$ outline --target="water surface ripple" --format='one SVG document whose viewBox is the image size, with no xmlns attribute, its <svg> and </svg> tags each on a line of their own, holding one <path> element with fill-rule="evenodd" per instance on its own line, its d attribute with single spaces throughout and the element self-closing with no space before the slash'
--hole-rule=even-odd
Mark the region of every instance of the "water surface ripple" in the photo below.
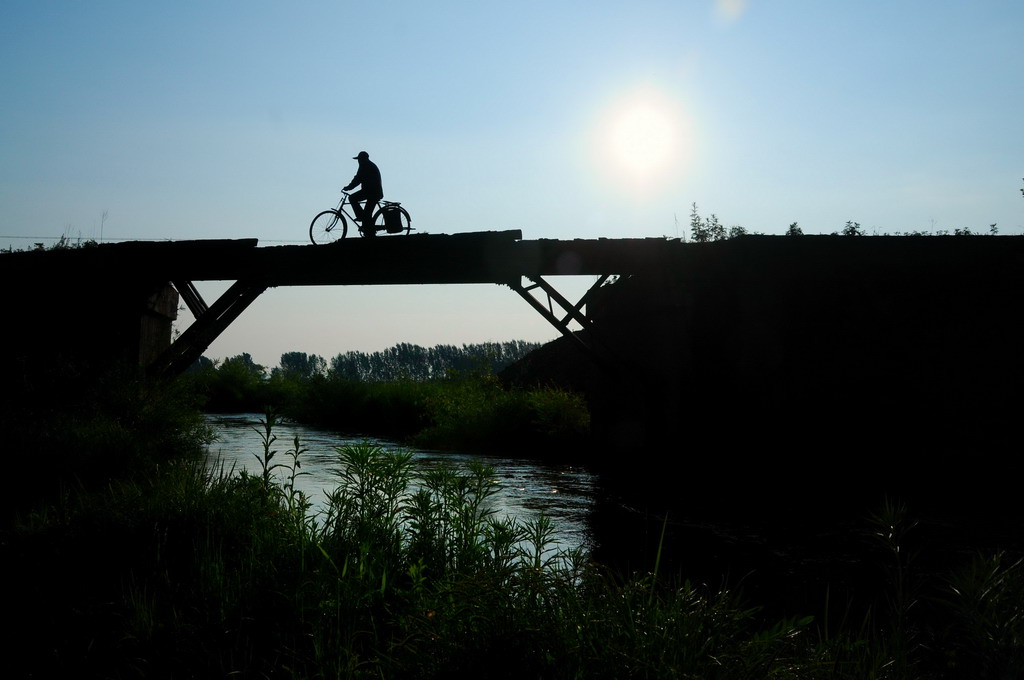
<svg viewBox="0 0 1024 680">
<path fill-rule="evenodd" d="M 560 547 L 591 549 L 593 542 L 589 521 L 597 490 L 597 477 L 585 468 L 577 465 L 541 463 L 525 458 L 443 452 L 409 448 L 393 442 L 372 437 L 343 435 L 333 431 L 286 421 L 275 427 L 274 434 L 277 438 L 272 447 L 277 453 L 272 463 L 291 461 L 284 453 L 293 447 L 294 436 L 298 435 L 305 451 L 300 458 L 301 470 L 307 473 L 296 480 L 296 487 L 307 495 L 316 511 L 323 510 L 327 492 L 337 487 L 338 456 L 336 447 L 367 442 L 392 450 L 411 451 L 416 466 L 423 467 L 444 462 L 461 468 L 475 458 L 493 467 L 502 489 L 492 498 L 492 507 L 498 516 L 510 516 L 526 522 L 543 514 L 552 519 Z M 229 471 L 246 471 L 252 474 L 261 474 L 261 467 L 257 457 L 263 453 L 261 414 L 208 414 L 206 418 L 217 438 L 208 448 L 208 462 Z M 284 480 L 284 472 L 280 468 L 274 472 L 279 480 Z"/>
</svg>

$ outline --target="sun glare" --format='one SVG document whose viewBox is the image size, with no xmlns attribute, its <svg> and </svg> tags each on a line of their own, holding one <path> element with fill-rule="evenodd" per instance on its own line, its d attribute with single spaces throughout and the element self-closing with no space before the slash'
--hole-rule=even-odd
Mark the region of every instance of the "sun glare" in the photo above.
<svg viewBox="0 0 1024 680">
<path fill-rule="evenodd" d="M 688 127 L 681 107 L 665 95 L 650 91 L 629 93 L 607 110 L 600 120 L 594 145 L 600 152 L 597 161 L 616 183 L 626 183 L 636 190 L 649 193 L 669 182 L 685 164 L 685 157 L 689 152 Z"/>
<path fill-rule="evenodd" d="M 715 8 L 719 17 L 728 22 L 735 22 L 746 12 L 747 0 L 715 0 Z"/>
</svg>

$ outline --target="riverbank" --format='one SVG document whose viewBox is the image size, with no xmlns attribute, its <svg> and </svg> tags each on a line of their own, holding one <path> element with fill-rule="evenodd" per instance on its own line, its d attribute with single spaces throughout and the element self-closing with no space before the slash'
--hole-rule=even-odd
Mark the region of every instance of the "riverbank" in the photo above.
<svg viewBox="0 0 1024 680">
<path fill-rule="evenodd" d="M 507 454 L 551 460 L 583 459 L 591 451 L 589 407 L 580 395 L 553 386 L 537 385 L 527 388 L 508 387 L 489 370 L 451 371 L 439 378 L 369 381 L 355 380 L 339 371 L 304 373 L 280 371 L 267 375 L 263 368 L 231 359 L 218 366 L 206 365 L 182 377 L 203 400 L 204 408 L 213 412 L 263 412 L 267 406 L 296 421 L 344 432 L 374 435 L 425 448 Z"/>
<path fill-rule="evenodd" d="M 734 549 L 760 539 L 720 535 L 714 541 L 685 543 L 675 520 L 652 517 L 653 551 L 636 549 L 633 572 L 571 557 L 547 563 L 545 550 L 520 551 L 518 543 L 547 544 L 550 526 L 493 523 L 479 512 L 493 487 L 486 469 L 415 480 L 404 459 L 365 447 L 347 451 L 349 473 L 328 520 L 313 520 L 294 483 L 303 456 L 302 443 L 268 439 L 267 466 L 284 463 L 281 484 L 260 473 L 235 479 L 210 474 L 193 455 L 203 436 L 189 408 L 164 385 L 93 376 L 93 391 L 19 394 L 21 413 L 27 429 L 14 431 L 19 452 L 49 451 L 55 460 L 103 463 L 103 474 L 23 478 L 37 485 L 34 501 L 6 516 L 0 549 L 9 584 L 4 610 L 18 625 L 1 643 L 12 677 L 207 677 L 234 674 L 257 677 L 614 677 L 947 678 L 1010 677 L 1021 668 L 1024 575 L 1013 554 L 972 551 L 951 570 L 926 570 L 913 557 L 918 538 L 914 515 L 894 505 L 865 525 L 875 548 L 856 555 L 858 584 L 803 580 L 794 555 L 776 554 L 778 571 L 760 575 L 762 587 L 747 591 L 745 573 L 666 568 L 670 552 Z M 802 594 L 791 615 L 763 606 L 773 590 Z"/>
<path fill-rule="evenodd" d="M 295 484 L 305 452 L 299 440 L 275 457 L 274 422 L 268 422 L 260 474 L 223 478 L 186 455 L 143 470 L 128 470 L 99 485 L 69 489 L 56 504 L 37 504 L 31 512 L 14 517 L 1 542 L 8 581 L 19 585 L 6 596 L 5 613 L 20 624 L 2 640 L 12 677 L 210 677 L 236 674 L 258 677 L 547 677 L 658 676 L 709 670 L 724 661 L 771 667 L 790 658 L 790 638 L 808 623 L 790 620 L 772 626 L 752 615 L 732 593 L 681 583 L 675 589 L 646 576 L 617 580 L 589 563 L 578 553 L 556 553 L 549 546 L 552 526 L 543 520 L 522 524 L 491 518 L 484 508 L 495 487 L 490 471 L 479 465 L 462 474 L 443 468 L 415 479 L 405 457 L 364 445 L 344 449 L 345 474 L 325 516 L 314 520 Z M 165 407 L 152 393 L 134 406 L 156 412 Z M 285 481 L 276 484 L 269 473 L 276 464 L 284 464 Z"/>
</svg>

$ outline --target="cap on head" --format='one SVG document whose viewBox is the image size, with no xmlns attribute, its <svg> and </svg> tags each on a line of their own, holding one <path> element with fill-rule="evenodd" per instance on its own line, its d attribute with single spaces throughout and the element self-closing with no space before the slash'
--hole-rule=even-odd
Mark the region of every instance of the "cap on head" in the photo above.
<svg viewBox="0 0 1024 680">
<path fill-rule="evenodd" d="M 353 157 L 353 159 L 358 160 L 368 160 L 369 156 L 367 152 L 365 151 L 360 151 L 356 157 Z"/>
</svg>

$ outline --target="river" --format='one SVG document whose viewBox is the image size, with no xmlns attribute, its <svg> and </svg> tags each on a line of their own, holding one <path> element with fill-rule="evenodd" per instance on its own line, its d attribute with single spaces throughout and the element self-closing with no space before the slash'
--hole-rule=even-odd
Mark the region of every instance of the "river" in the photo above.
<svg viewBox="0 0 1024 680">
<path fill-rule="evenodd" d="M 272 462 L 289 462 L 283 453 L 292 448 L 294 436 L 299 435 L 301 446 L 307 450 L 300 458 L 302 472 L 309 473 L 296 479 L 296 487 L 304 492 L 311 501 L 315 510 L 323 508 L 327 492 L 335 488 L 338 463 L 336 447 L 367 442 L 391 449 L 411 451 L 416 465 L 425 467 L 443 462 L 463 467 L 472 459 L 480 460 L 493 468 L 502 489 L 492 498 L 492 507 L 498 516 L 510 516 L 526 522 L 543 514 L 552 519 L 559 547 L 568 549 L 581 548 L 588 551 L 594 544 L 589 521 L 597 493 L 598 477 L 580 465 L 548 464 L 525 458 L 443 452 L 410 448 L 390 441 L 364 436 L 348 436 L 326 429 L 285 421 L 275 428 L 276 441 L 271 449 L 279 452 Z M 208 447 L 208 460 L 214 465 L 230 470 L 261 474 L 261 466 L 256 456 L 263 452 L 261 414 L 209 414 L 205 416 L 217 439 Z"/>
</svg>

